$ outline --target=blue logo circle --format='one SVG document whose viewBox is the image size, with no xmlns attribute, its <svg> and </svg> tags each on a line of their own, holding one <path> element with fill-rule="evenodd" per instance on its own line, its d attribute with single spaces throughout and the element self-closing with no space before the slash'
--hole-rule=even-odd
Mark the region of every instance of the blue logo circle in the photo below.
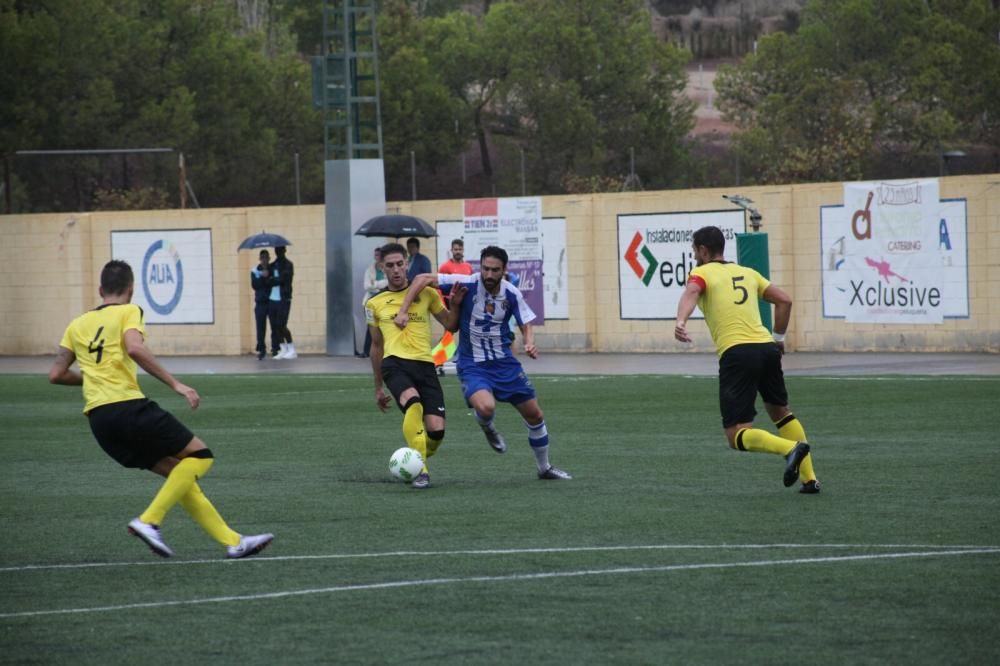
<svg viewBox="0 0 1000 666">
<path fill-rule="evenodd" d="M 142 274 L 142 284 L 145 297 L 151 308 L 157 313 L 163 315 L 168 315 L 174 310 L 180 301 L 183 289 L 183 271 L 180 257 L 176 249 L 172 244 L 168 245 L 162 239 L 152 243 L 147 250 L 143 261 Z M 165 303 L 158 302 L 153 296 L 150 286 L 151 276 L 156 284 L 174 283 L 173 296 Z M 153 264 L 153 273 L 150 272 L 151 259 L 159 250 L 164 250 L 169 254 L 173 264 Z"/>
</svg>

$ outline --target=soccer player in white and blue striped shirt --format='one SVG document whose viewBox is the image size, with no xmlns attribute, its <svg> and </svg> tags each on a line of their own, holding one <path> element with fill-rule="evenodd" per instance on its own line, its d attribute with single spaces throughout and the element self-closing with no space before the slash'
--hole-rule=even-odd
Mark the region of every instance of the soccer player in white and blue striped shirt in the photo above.
<svg viewBox="0 0 1000 666">
<path fill-rule="evenodd" d="M 530 323 L 536 317 L 518 288 L 503 278 L 508 260 L 507 251 L 495 246 L 488 246 L 481 251 L 480 271 L 471 275 L 426 273 L 415 277 L 395 319 L 397 326 L 404 327 L 408 321 L 408 310 L 413 298 L 426 286 L 451 285 L 451 307 L 446 327 L 453 332 L 460 331 L 456 365 L 464 396 L 492 448 L 499 453 L 506 451 L 506 442 L 495 426 L 494 420 L 497 401 L 510 403 L 518 410 L 527 425 L 529 442 L 536 459 L 539 479 L 571 479 L 569 474 L 551 465 L 549 461 L 549 439 L 543 413 L 538 403 L 534 387 L 511 350 L 513 338 L 509 323 L 512 318 L 521 331 L 525 354 L 534 359 L 538 353 Z"/>
</svg>

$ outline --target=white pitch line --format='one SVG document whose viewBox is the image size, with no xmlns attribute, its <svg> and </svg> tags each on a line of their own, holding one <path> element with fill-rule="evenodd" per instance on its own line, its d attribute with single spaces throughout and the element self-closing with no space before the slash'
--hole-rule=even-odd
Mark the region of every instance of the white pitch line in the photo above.
<svg viewBox="0 0 1000 666">
<path fill-rule="evenodd" d="M 863 549 L 983 549 L 1000 548 L 1000 546 L 978 544 L 974 545 L 938 544 L 866 544 L 832 543 L 828 544 L 790 543 L 774 543 L 770 544 L 658 544 L 611 546 L 549 547 L 541 548 L 416 551 L 411 550 L 359 553 L 341 553 L 314 555 L 284 555 L 259 557 L 242 561 L 238 564 L 289 561 L 363 559 L 405 557 L 434 557 L 480 555 L 558 554 L 562 553 L 666 550 L 739 550 L 852 548 Z M 160 566 L 206 564 L 237 565 L 236 561 L 221 558 L 190 560 L 160 559 L 126 562 L 117 562 L 26 565 L 0 568 L 0 573 L 52 570 L 63 570 L 147 566 Z"/>
<path fill-rule="evenodd" d="M 925 552 L 913 552 L 772 560 L 751 562 L 686 564 L 645 567 L 626 567 L 555 572 L 545 572 L 514 574 L 499 576 L 479 576 L 455 578 L 443 578 L 348 585 L 287 591 L 194 599 L 138 603 L 107 606 L 4 613 L 0 613 L 0 619 L 70 614 L 77 614 L 204 604 L 262 600 L 344 592 L 469 583 L 487 583 L 592 576 L 700 570 L 792 565 L 837 563 L 869 560 L 934 557 L 1000 553 L 1000 548 L 984 548 L 975 550 L 960 550 Z"/>
</svg>

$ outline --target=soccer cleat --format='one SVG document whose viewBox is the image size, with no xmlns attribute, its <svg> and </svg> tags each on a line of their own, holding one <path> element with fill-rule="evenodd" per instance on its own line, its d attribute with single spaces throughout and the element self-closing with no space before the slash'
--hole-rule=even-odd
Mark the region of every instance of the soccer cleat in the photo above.
<svg viewBox="0 0 1000 666">
<path fill-rule="evenodd" d="M 128 533 L 139 538 L 150 548 L 153 553 L 165 558 L 173 556 L 173 552 L 162 539 L 158 526 L 142 522 L 139 518 L 134 518 L 128 525 Z"/>
<path fill-rule="evenodd" d="M 488 443 L 495 452 L 503 453 L 507 450 L 507 445 L 504 438 L 497 430 L 489 428 L 485 426 L 481 426 Z"/>
<path fill-rule="evenodd" d="M 784 487 L 788 487 L 794 484 L 798 478 L 800 465 L 805 456 L 809 454 L 810 448 L 808 443 L 802 442 L 798 442 L 794 448 L 785 456 L 787 463 L 783 478 Z"/>
<path fill-rule="evenodd" d="M 227 547 L 227 557 L 231 559 L 238 559 L 252 556 L 257 554 L 273 541 L 275 535 L 268 533 L 249 536 L 241 536 L 239 544 Z"/>
<path fill-rule="evenodd" d="M 422 472 L 416 476 L 411 483 L 412 487 L 418 489 L 425 489 L 430 487 L 430 480 L 429 473 L 425 472 Z"/>
<path fill-rule="evenodd" d="M 299 358 L 293 344 L 286 345 L 285 353 L 281 356 L 282 360 L 291 360 Z"/>
<path fill-rule="evenodd" d="M 818 480 L 811 480 L 802 484 L 799 492 L 803 494 L 816 494 L 820 493 L 820 485 Z"/>
<path fill-rule="evenodd" d="M 568 473 L 553 466 L 549 466 L 544 472 L 539 472 L 538 475 L 540 479 L 548 479 L 569 480 L 573 477 Z"/>
</svg>

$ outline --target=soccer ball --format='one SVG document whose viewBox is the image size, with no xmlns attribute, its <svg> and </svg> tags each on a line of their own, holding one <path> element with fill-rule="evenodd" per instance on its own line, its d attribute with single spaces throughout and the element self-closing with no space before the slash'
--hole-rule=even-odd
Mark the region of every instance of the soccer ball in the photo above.
<svg viewBox="0 0 1000 666">
<path fill-rule="evenodd" d="M 422 470 L 424 463 L 423 458 L 419 452 L 413 448 L 403 447 L 395 451 L 392 455 L 389 462 L 389 470 L 394 477 L 406 481 L 412 481 Z"/>
</svg>

